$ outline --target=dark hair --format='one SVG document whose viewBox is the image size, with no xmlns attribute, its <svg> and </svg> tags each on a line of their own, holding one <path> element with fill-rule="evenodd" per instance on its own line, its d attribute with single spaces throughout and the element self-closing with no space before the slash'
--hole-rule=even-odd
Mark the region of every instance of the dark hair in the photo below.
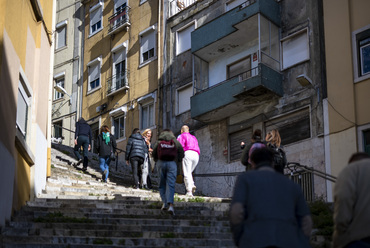
<svg viewBox="0 0 370 248">
<path fill-rule="evenodd" d="M 103 125 L 101 128 L 101 133 L 106 132 L 110 132 L 110 130 L 108 126 L 107 125 Z"/>
<path fill-rule="evenodd" d="M 134 128 L 132 132 L 132 134 L 139 133 L 140 133 L 140 132 L 139 128 Z"/>
<path fill-rule="evenodd" d="M 353 154 L 352 154 L 348 162 L 349 163 L 350 163 L 364 159 L 370 158 L 370 155 L 364 152 L 358 152 Z"/>
<path fill-rule="evenodd" d="M 168 128 L 167 128 L 162 131 L 164 132 L 168 132 L 172 134 L 173 134 L 172 130 Z"/>
<path fill-rule="evenodd" d="M 257 141 L 261 141 L 262 133 L 260 129 L 256 129 L 253 133 L 252 138 L 253 140 Z"/>
<path fill-rule="evenodd" d="M 265 162 L 271 165 L 271 167 L 274 160 L 273 153 L 271 150 L 271 149 L 265 147 L 263 148 L 258 148 L 254 149 L 252 153 L 250 158 L 255 164 L 258 168 L 258 165 Z"/>
</svg>

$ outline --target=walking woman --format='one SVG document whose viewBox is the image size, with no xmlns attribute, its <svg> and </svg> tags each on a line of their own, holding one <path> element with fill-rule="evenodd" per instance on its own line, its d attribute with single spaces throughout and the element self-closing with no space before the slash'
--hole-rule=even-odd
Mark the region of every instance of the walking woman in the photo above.
<svg viewBox="0 0 370 248">
<path fill-rule="evenodd" d="M 151 163 L 150 159 L 152 155 L 151 155 L 153 150 L 151 147 L 151 139 L 152 133 L 151 129 L 147 129 L 143 131 L 142 136 L 144 137 L 146 145 L 147 145 L 148 151 L 145 155 L 144 164 L 143 162 L 142 169 L 142 184 L 144 189 L 150 189 L 151 187 L 150 170 L 151 172 Z"/>
<path fill-rule="evenodd" d="M 131 135 L 128 140 L 125 157 L 127 165 L 131 164 L 134 182 L 133 189 L 141 188 L 140 182 L 141 176 L 140 171 L 141 173 L 141 167 L 144 162 L 145 156 L 148 152 L 148 149 L 145 141 L 138 128 L 134 128 L 134 129 Z"/>
<path fill-rule="evenodd" d="M 100 167 L 102 174 L 102 179 L 104 182 L 108 182 L 109 169 L 109 165 L 111 161 L 110 154 L 111 156 L 111 152 L 115 153 L 116 149 L 116 142 L 115 137 L 111 134 L 109 128 L 105 125 L 101 127 L 101 131 L 97 138 L 96 151 L 98 152 L 99 156 L 99 161 Z"/>
<path fill-rule="evenodd" d="M 287 159 L 284 151 L 281 146 L 281 138 L 278 130 L 277 129 L 273 129 L 266 134 L 265 141 L 270 149 L 272 149 L 274 156 L 274 166 L 275 170 L 283 174 L 284 174 L 284 169 L 287 163 Z"/>
</svg>

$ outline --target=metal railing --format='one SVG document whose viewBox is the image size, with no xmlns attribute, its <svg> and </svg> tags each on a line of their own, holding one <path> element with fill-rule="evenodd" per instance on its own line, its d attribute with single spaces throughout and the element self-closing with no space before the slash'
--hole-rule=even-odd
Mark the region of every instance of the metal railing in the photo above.
<svg viewBox="0 0 370 248">
<path fill-rule="evenodd" d="M 107 93 L 108 95 L 123 88 L 127 89 L 129 88 L 127 76 L 128 72 L 127 70 L 124 71 L 111 77 L 107 79 Z"/>
<path fill-rule="evenodd" d="M 198 1 L 196 0 L 171 0 L 169 3 L 169 17 L 173 16 L 185 9 L 196 2 Z"/>
<path fill-rule="evenodd" d="M 126 7 L 115 13 L 115 14 L 108 18 L 109 24 L 108 34 L 109 33 L 110 33 L 122 26 L 129 26 L 130 24 L 129 15 L 128 15 L 130 8 L 131 7 L 127 6 Z"/>
</svg>

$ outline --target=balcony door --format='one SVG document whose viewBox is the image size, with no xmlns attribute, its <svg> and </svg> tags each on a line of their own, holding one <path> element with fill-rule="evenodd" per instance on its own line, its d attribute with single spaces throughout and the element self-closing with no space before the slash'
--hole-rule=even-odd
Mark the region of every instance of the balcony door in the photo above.
<svg viewBox="0 0 370 248">
<path fill-rule="evenodd" d="M 113 63 L 113 68 L 112 83 L 111 87 L 112 91 L 116 90 L 123 87 L 126 83 L 125 78 L 125 71 L 126 67 L 125 54 L 125 49 L 122 49 L 114 53 L 113 58 L 114 58 Z"/>
<path fill-rule="evenodd" d="M 127 5 L 126 0 L 116 0 L 115 3 L 115 14 L 117 15 L 115 19 L 115 26 L 120 26 L 124 21 L 125 23 L 126 17 L 126 7 Z"/>
<path fill-rule="evenodd" d="M 241 80 L 244 80 L 250 77 L 251 77 L 251 56 L 248 56 L 244 58 L 233 63 L 228 65 L 227 68 L 227 79 L 229 79 L 239 75 L 241 78 Z"/>
</svg>

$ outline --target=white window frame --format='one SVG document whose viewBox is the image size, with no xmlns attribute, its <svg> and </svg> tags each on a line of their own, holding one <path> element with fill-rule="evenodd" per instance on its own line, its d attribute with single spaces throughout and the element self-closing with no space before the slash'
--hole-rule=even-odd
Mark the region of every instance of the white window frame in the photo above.
<svg viewBox="0 0 370 248">
<path fill-rule="evenodd" d="M 97 33 L 103 29 L 103 9 L 104 5 L 102 1 L 100 0 L 99 3 L 91 7 L 89 11 L 90 17 L 89 27 L 90 33 L 89 37 L 90 37 Z M 93 23 L 91 17 L 94 12 L 99 12 L 100 10 L 100 21 L 101 25 L 100 28 L 99 28 L 94 31 L 92 30 L 93 26 L 97 24 L 98 22 Z"/>
<path fill-rule="evenodd" d="M 112 56 L 112 77 L 116 76 L 117 79 L 117 75 L 118 77 L 116 70 L 116 64 L 120 63 L 123 61 L 125 61 L 125 66 L 124 70 L 126 73 L 127 69 L 127 54 L 128 50 L 127 47 L 128 41 L 126 41 L 118 45 L 111 50 Z M 120 52 L 122 52 L 124 57 L 124 58 L 117 63 L 116 63 L 115 59 L 115 55 Z M 116 86 L 116 82 L 115 80 L 112 84 L 112 88 Z M 126 82 L 127 84 L 127 76 L 125 72 Z"/>
<path fill-rule="evenodd" d="M 192 95 L 193 97 L 193 87 L 192 83 L 190 83 L 176 89 L 176 115 L 179 115 L 188 111 L 191 109 L 190 98 Z M 179 92 L 184 92 L 188 90 L 190 89 L 191 93 L 190 97 L 189 98 L 189 107 L 188 109 L 184 109 L 180 110 L 180 97 L 181 93 Z"/>
<path fill-rule="evenodd" d="M 91 61 L 87 64 L 88 72 L 88 82 L 87 93 L 89 94 L 95 91 L 100 89 L 102 87 L 101 76 L 101 64 L 102 58 L 101 56 Z M 91 84 L 90 77 L 90 68 L 94 66 L 98 66 L 99 74 L 99 86 L 92 88 L 91 87 L 90 82 Z M 94 82 L 96 80 L 95 78 Z"/>
<path fill-rule="evenodd" d="M 352 33 L 352 46 L 353 52 L 352 50 L 353 58 L 353 64 L 354 78 L 354 82 L 356 83 L 370 78 L 370 73 L 368 73 L 364 75 L 360 75 L 359 72 L 359 67 L 361 67 L 361 62 L 359 65 L 359 61 L 360 59 L 358 56 L 360 47 L 358 47 L 358 40 L 356 36 L 358 35 L 358 34 L 370 29 L 370 24 L 353 32 Z"/>
<path fill-rule="evenodd" d="M 141 67 L 147 64 L 156 59 L 157 59 L 157 24 L 156 24 L 154 25 L 153 25 L 143 31 L 139 33 L 140 51 L 140 67 Z M 142 45 L 143 46 L 142 42 L 143 38 L 150 35 L 153 35 L 153 41 L 154 55 L 146 60 L 144 61 L 143 57 L 143 53 L 145 52 L 149 52 L 151 50 L 143 51 Z"/>
<path fill-rule="evenodd" d="M 55 38 L 55 50 L 58 50 L 63 48 L 67 46 L 67 28 L 68 28 L 67 24 L 68 24 L 67 20 L 66 20 L 57 24 L 55 30 L 56 35 Z M 64 44 L 62 45 L 59 44 L 60 32 L 58 31 L 63 30 L 64 30 Z"/>
<path fill-rule="evenodd" d="M 21 132 L 22 135 L 24 140 L 26 140 L 30 122 L 31 118 L 31 110 L 32 96 L 33 94 L 32 89 L 22 68 L 20 68 L 20 72 L 18 88 L 18 93 L 23 97 L 25 105 L 26 105 L 26 113 L 24 127 L 20 126 L 23 124 L 19 123 L 18 114 L 19 107 L 20 107 L 18 103 L 20 99 L 17 99 L 17 110 L 16 125 L 17 129 Z"/>
<path fill-rule="evenodd" d="M 367 125 L 360 126 L 357 128 L 358 144 L 358 151 L 361 152 L 365 152 L 364 147 L 364 139 L 363 132 L 369 130 L 370 130 L 370 124 L 365 124 Z"/>
<path fill-rule="evenodd" d="M 157 93 L 156 91 L 152 93 L 144 96 L 138 99 L 137 101 L 139 105 L 139 125 L 141 130 L 148 129 L 146 128 L 154 129 L 156 128 L 156 124 L 155 126 L 156 120 L 156 105 L 157 97 Z M 142 119 L 143 112 L 143 108 L 145 108 L 149 106 L 149 105 L 153 105 L 153 111 L 152 115 L 153 117 L 153 121 L 152 125 L 143 125 L 143 117 Z"/>
<path fill-rule="evenodd" d="M 63 88 L 65 88 L 65 72 L 60 72 L 62 73 L 59 73 L 55 75 L 54 76 L 55 86 L 58 85 L 62 87 Z M 54 100 L 59 100 L 63 98 L 64 98 L 64 94 L 60 92 L 58 92 L 55 88 L 54 90 L 54 99 L 52 100 L 56 101 Z M 63 80 L 63 85 L 60 85 L 60 84 L 59 80 L 60 81 Z"/>
<path fill-rule="evenodd" d="M 281 48 L 281 69 L 284 70 L 295 66 L 302 63 L 310 60 L 310 54 L 309 37 L 308 28 L 299 31 L 280 40 Z M 298 42 L 298 38 L 305 39 L 305 43 L 303 44 L 298 44 L 299 40 Z M 291 62 L 286 65 L 284 61 L 290 61 L 289 56 L 290 58 L 295 57 L 295 59 Z M 293 42 L 293 44 L 289 44 L 288 42 Z M 306 53 L 302 54 L 303 51 L 306 51 Z M 305 37 L 299 37 L 301 36 L 307 36 Z M 301 48 L 305 48 L 305 50 L 303 49 Z M 296 49 L 291 49 L 294 48 Z M 284 54 L 287 53 L 289 54 Z M 301 56 L 303 57 L 298 57 Z"/>
<path fill-rule="evenodd" d="M 181 28 L 176 31 L 176 55 L 178 55 L 187 51 L 191 49 L 191 32 L 195 30 L 196 28 L 196 21 L 193 21 Z M 185 39 L 185 41 L 186 43 L 187 40 L 189 45 L 187 47 L 183 48 L 180 50 L 181 46 L 180 48 L 180 39 Z M 193 27 L 193 28 L 194 29 L 189 32 L 187 31 Z M 187 32 L 187 33 L 185 36 L 184 33 Z M 181 42 L 182 43 L 184 43 L 185 42 Z"/>
<path fill-rule="evenodd" d="M 123 136 L 121 137 L 116 138 L 116 141 L 117 143 L 122 141 L 126 139 L 126 122 L 127 110 L 127 106 L 126 104 L 122 106 L 109 112 L 109 115 L 111 119 L 111 125 L 112 123 L 111 129 L 112 135 L 113 133 L 114 137 L 117 131 L 115 128 L 114 123 L 115 119 L 123 117 L 124 119 L 123 127 L 124 126 Z M 118 131 L 119 133 L 119 130 Z"/>
</svg>

